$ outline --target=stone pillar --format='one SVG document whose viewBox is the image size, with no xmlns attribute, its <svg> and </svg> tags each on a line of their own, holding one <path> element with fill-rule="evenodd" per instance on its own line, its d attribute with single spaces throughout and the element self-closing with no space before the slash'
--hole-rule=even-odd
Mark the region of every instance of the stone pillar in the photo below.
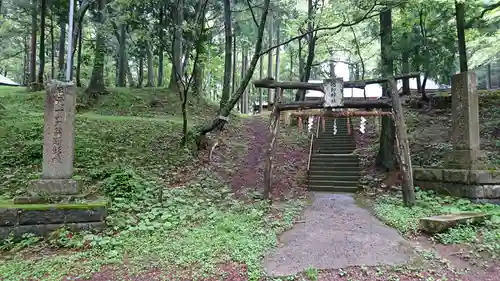
<svg viewBox="0 0 500 281">
<path fill-rule="evenodd" d="M 480 149 L 479 122 L 479 107 L 477 89 L 477 82 L 476 73 L 472 72 L 464 72 L 457 74 L 452 77 L 452 125 L 451 138 L 453 146 L 453 150 L 445 160 L 447 168 L 456 169 L 480 169 L 483 167 L 485 155 Z"/>
<path fill-rule="evenodd" d="M 44 134 L 42 174 L 41 179 L 33 182 L 28 190 L 33 195 L 66 195 L 78 193 L 77 188 L 77 182 L 72 179 L 73 173 L 74 149 L 74 129 L 76 105 L 76 86 L 71 82 L 62 82 L 53 80 L 49 86 L 46 93 L 46 97 L 44 117 Z"/>
</svg>

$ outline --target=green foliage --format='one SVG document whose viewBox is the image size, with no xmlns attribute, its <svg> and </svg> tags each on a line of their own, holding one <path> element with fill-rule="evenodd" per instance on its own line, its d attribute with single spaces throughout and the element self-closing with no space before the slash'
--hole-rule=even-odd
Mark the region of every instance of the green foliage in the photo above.
<svg viewBox="0 0 500 281">
<path fill-rule="evenodd" d="M 486 251 L 491 254 L 496 255 L 500 255 L 500 206 L 491 204 L 475 204 L 465 199 L 459 199 L 451 197 L 440 197 L 431 192 L 421 191 L 417 193 L 417 205 L 411 208 L 404 207 L 401 199 L 389 196 L 385 196 L 377 200 L 374 209 L 376 215 L 389 225 L 394 227 L 403 234 L 409 234 L 416 233 L 419 228 L 419 219 L 423 217 L 452 213 L 467 212 L 484 212 L 492 216 L 491 220 L 486 221 L 483 225 L 461 225 L 450 229 L 443 233 L 437 234 L 433 237 L 438 241 L 444 244 L 457 244 L 468 243 L 473 245 L 481 251 Z"/>
<path fill-rule="evenodd" d="M 291 219 L 286 219 L 279 223 L 271 221 L 267 214 L 268 204 L 262 200 L 251 204 L 243 204 L 233 198 L 229 189 L 207 176 L 205 181 L 179 189 L 164 189 L 164 201 L 150 200 L 141 190 L 129 199 L 121 197 L 114 200 L 108 219 L 110 230 L 109 234 L 72 233 L 64 229 L 55 233 L 47 243 L 53 247 L 79 249 L 81 250 L 64 256 L 47 256 L 36 259 L 27 259 L 17 256 L 0 264 L 0 275 L 9 280 L 20 280 L 18 278 L 32 278 L 45 275 L 46 280 L 60 280 L 62 276 L 75 275 L 86 276 L 103 265 L 116 263 L 126 254 L 134 270 L 142 270 L 152 266 L 163 269 L 165 274 L 181 272 L 183 268 L 195 268 L 195 274 L 212 273 L 217 264 L 232 261 L 247 264 L 249 280 L 257 280 L 262 276 L 261 265 L 261 257 L 269 248 L 276 245 L 276 234 L 291 224 Z M 300 209 L 300 202 L 291 202 L 285 207 L 284 218 L 293 218 Z M 143 189 L 150 192 L 157 187 L 147 186 Z M 110 178 L 120 178 L 122 174 L 112 174 Z M 23 247 L 31 246 L 26 239 Z"/>
<path fill-rule="evenodd" d="M 146 271 L 152 267 L 158 268 L 168 281 L 175 274 L 181 275 L 186 270 L 199 277 L 205 274 L 213 274 L 220 263 L 233 262 L 245 264 L 250 280 L 257 280 L 262 276 L 261 259 L 265 252 L 276 245 L 276 235 L 292 224 L 293 219 L 304 205 L 301 201 L 286 201 L 279 220 L 269 215 L 269 202 L 257 199 L 248 204 L 235 199 L 230 189 L 216 180 L 211 171 L 196 166 L 197 176 L 191 180 L 184 178 L 184 186 L 171 188 L 168 183 L 178 179 L 177 169 L 198 165 L 189 150 L 178 149 L 182 124 L 178 117 L 180 113 L 175 95 L 164 91 L 161 99 L 169 101 L 161 111 L 145 107 L 152 100 L 151 91 L 115 89 L 87 112 L 78 114 L 76 124 L 75 176 L 83 180 L 83 186 L 95 193 L 107 195 L 112 201 L 108 209 L 107 228 L 103 233 L 73 233 L 67 229 L 59 229 L 45 240 L 29 235 L 16 244 L 12 239 L 1 242 L 0 280 L 61 280 L 69 276 L 85 278 L 105 266 L 120 266 L 125 262 L 129 273 Z M 28 95 L 25 91 L 0 93 L 1 102 L 6 108 L 0 139 L 0 179 L 3 183 L 1 193 L 3 197 L 9 198 L 24 191 L 29 180 L 38 178 L 41 169 L 43 124 L 41 108 L 44 101 L 42 92 Z M 190 119 L 192 136 L 200 129 L 201 122 L 213 114 L 213 107 L 201 100 L 189 106 L 194 110 L 201 106 L 198 117 Z M 26 253 L 51 250 L 53 255 L 25 256 Z M 145 108 L 134 106 L 141 103 Z M 238 123 L 238 117 L 231 120 Z"/>
<path fill-rule="evenodd" d="M 167 179 L 172 175 L 169 171 L 172 167 L 187 166 L 193 161 L 193 154 L 184 149 L 171 149 L 178 147 L 181 137 L 181 129 L 182 123 L 179 104 L 176 95 L 164 90 L 157 96 L 167 101 L 161 111 L 146 105 L 153 99 L 150 91 L 130 90 L 111 90 L 110 94 L 102 99 L 92 110 L 76 116 L 75 175 L 84 180 L 84 186 L 92 187 L 99 181 L 103 180 L 116 167 L 132 168 L 136 174 L 158 177 Z M 0 92 L 0 103 L 6 107 L 5 114 L 0 121 L 2 125 L 0 131 L 0 178 L 3 184 L 0 190 L 4 198 L 23 193 L 29 180 L 36 179 L 41 169 L 43 138 L 43 107 L 44 97 L 43 93 L 28 94 L 24 89 L 16 92 Z M 192 126 L 211 117 L 215 108 L 201 99 L 199 102 L 192 102 L 190 106 L 191 110 L 198 110 L 196 117 L 189 119 Z M 116 115 L 100 115 L 95 113 Z"/>
<path fill-rule="evenodd" d="M 132 199 L 137 196 L 141 198 L 146 197 L 151 189 L 151 183 L 142 178 L 133 171 L 129 169 L 121 172 L 112 174 L 101 182 L 101 186 L 104 193 L 107 197 L 111 198 L 115 198 Z"/>
</svg>

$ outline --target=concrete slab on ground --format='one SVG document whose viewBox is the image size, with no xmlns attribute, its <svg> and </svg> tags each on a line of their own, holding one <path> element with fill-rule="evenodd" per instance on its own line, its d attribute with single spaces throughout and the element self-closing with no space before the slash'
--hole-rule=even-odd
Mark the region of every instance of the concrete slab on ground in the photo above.
<svg viewBox="0 0 500 281">
<path fill-rule="evenodd" d="M 310 267 L 318 269 L 333 269 L 359 265 L 374 266 L 384 264 L 401 264 L 410 261 L 414 251 L 409 243 L 395 230 L 385 225 L 374 217 L 369 211 L 357 205 L 352 195 L 315 192 L 311 193 L 312 201 L 311 205 L 306 208 L 301 219 L 302 223 L 298 223 L 291 229 L 280 236 L 280 246 L 268 254 L 263 261 L 266 272 L 269 276 L 284 276 L 293 275 L 303 271 Z"/>
</svg>

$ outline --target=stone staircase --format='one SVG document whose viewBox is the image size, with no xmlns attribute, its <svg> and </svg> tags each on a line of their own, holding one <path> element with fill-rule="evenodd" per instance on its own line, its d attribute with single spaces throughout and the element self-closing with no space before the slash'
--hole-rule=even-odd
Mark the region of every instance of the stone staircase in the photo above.
<svg viewBox="0 0 500 281">
<path fill-rule="evenodd" d="M 348 134 L 347 123 L 347 118 L 336 118 L 336 133 L 334 136 L 334 122 L 335 118 L 327 118 L 325 121 L 325 131 L 323 132 L 321 121 L 317 126 L 320 126 L 318 136 L 314 138 L 311 155 L 309 171 L 309 190 L 314 191 L 343 192 L 357 192 L 359 187 L 358 181 L 360 177 L 360 169 L 358 156 L 352 154 L 356 147 L 353 128 L 351 123 L 351 135 Z"/>
</svg>

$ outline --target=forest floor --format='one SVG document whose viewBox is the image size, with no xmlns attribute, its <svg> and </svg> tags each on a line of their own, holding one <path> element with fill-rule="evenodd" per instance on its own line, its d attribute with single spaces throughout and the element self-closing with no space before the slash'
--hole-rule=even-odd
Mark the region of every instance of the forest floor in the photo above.
<svg viewBox="0 0 500 281">
<path fill-rule="evenodd" d="M 161 90 L 139 90 L 117 89 L 77 117 L 77 130 L 75 172 L 83 181 L 88 190 L 114 197 L 109 211 L 108 228 L 103 234 L 73 233 L 63 229 L 44 241 L 29 235 L 19 242 L 7 241 L 0 243 L 0 281 L 33 280 L 228 280 L 333 280 L 500 280 L 492 270 L 499 270 L 498 265 L 489 262 L 500 253 L 500 229 L 494 220 L 483 226 L 468 226 L 454 229 L 440 236 L 426 237 L 419 234 L 416 228 L 419 217 L 444 212 L 451 207 L 462 210 L 479 209 L 500 216 L 500 208 L 490 205 L 477 205 L 464 200 L 456 200 L 418 191 L 419 205 L 411 210 L 402 207 L 400 193 L 365 161 L 367 186 L 365 193 L 356 199 L 360 206 L 400 232 L 417 252 L 411 262 L 401 265 L 358 266 L 325 270 L 310 267 L 301 273 L 279 278 L 267 278 L 262 267 L 263 257 L 269 250 L 279 246 L 280 233 L 295 225 L 299 227 L 305 223 L 298 220 L 298 214 L 311 205 L 304 182 L 308 150 L 307 137 L 292 127 L 284 128 L 280 137 L 275 165 L 273 202 L 271 206 L 262 200 L 263 159 L 267 133 L 267 118 L 233 116 L 210 164 L 207 150 L 196 156 L 188 149 L 174 149 L 180 140 L 181 123 L 178 97 Z M 42 153 L 43 93 L 36 94 L 0 92 L 0 102 L 6 109 L 0 113 L 0 183 L 0 199 L 22 194 L 27 182 L 39 176 Z M 217 107 L 195 99 L 190 105 L 190 129 L 214 116 Z M 363 159 L 373 159 L 376 143 L 376 136 L 371 128 L 359 142 L 366 147 Z"/>
</svg>

